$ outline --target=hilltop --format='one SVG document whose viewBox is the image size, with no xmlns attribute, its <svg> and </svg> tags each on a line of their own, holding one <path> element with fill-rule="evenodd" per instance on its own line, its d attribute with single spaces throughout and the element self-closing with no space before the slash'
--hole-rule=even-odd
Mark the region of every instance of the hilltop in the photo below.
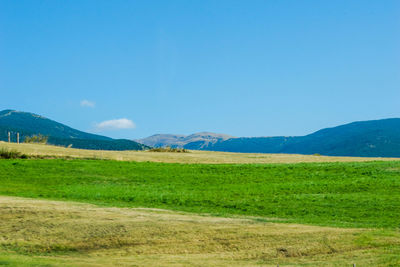
<svg viewBox="0 0 400 267">
<path fill-rule="evenodd" d="M 176 147 L 199 150 L 203 148 L 207 147 L 213 144 L 227 140 L 234 137 L 226 134 L 222 134 L 207 132 L 201 132 L 189 135 L 165 134 L 159 134 L 153 135 L 149 137 L 137 140 L 138 142 L 149 146 L 156 147 L 162 147 L 167 146 Z"/>
<path fill-rule="evenodd" d="M 74 129 L 68 126 L 55 121 L 33 113 L 11 110 L 0 111 L 0 140 L 7 141 L 8 137 L 8 132 L 12 132 L 12 141 L 16 141 L 15 133 L 20 133 L 20 139 L 22 143 L 26 136 L 31 136 L 41 134 L 49 137 L 48 142 L 49 144 L 65 146 L 71 146 L 75 148 L 110 150 L 141 150 L 148 147 L 133 141 L 122 139 L 114 139 L 105 136 L 88 133 Z"/>
</svg>

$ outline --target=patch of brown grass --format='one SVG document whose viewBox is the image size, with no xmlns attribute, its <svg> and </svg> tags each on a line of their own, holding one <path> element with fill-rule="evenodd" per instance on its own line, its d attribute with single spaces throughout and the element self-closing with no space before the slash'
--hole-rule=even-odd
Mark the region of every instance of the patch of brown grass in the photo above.
<svg viewBox="0 0 400 267">
<path fill-rule="evenodd" d="M 7 197 L 0 197 L 0 261 L 5 254 L 7 260 L 26 261 L 26 257 L 46 262 L 78 266 L 101 266 L 105 265 L 154 266 L 252 266 L 260 264 L 264 266 L 275 266 L 279 263 L 291 266 L 301 263 L 307 263 L 313 266 L 336 266 L 336 264 L 349 264 L 353 262 L 370 261 L 379 264 L 379 255 L 392 246 L 400 246 L 400 234 L 396 232 L 377 233 L 371 230 L 361 229 L 349 229 L 280 223 L 261 222 L 252 218 L 221 218 L 150 209 L 107 208 L 86 204 Z"/>
</svg>

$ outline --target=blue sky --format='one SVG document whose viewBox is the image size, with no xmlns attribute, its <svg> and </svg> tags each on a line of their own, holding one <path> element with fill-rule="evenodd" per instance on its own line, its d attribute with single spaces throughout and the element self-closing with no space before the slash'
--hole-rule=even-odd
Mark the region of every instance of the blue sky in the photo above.
<svg viewBox="0 0 400 267">
<path fill-rule="evenodd" d="M 0 0 L 0 109 L 15 109 L 37 113 L 81 130 L 95 132 L 117 138 L 139 138 L 158 133 L 175 133 L 188 134 L 201 131 L 219 132 L 239 136 L 303 135 L 319 129 L 354 121 L 376 119 L 400 116 L 400 1 L 339 1 L 267 1 L 201 0 L 123 1 L 26 1 Z"/>
</svg>

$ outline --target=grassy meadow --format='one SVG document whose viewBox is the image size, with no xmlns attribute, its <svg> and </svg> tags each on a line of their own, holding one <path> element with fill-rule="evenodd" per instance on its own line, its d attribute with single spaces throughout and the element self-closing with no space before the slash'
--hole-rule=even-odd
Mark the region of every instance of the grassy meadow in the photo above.
<svg viewBox="0 0 400 267">
<path fill-rule="evenodd" d="M 363 158 L 361 163 L 355 158 L 339 158 L 315 156 L 246 154 L 203 152 L 178 153 L 136 152 L 128 151 L 121 154 L 129 159 L 109 160 L 119 153 L 105 155 L 103 151 L 78 151 L 43 145 L 7 144 L 21 152 L 38 158 L 0 160 L 0 265 L 21 266 L 141 266 L 274 266 L 350 266 L 400 266 L 400 161 Z M 142 158 L 134 162 L 134 157 Z M 179 163 L 166 163 L 174 160 Z"/>
<path fill-rule="evenodd" d="M 0 194 L 4 195 L 79 201 L 111 206 L 159 208 L 224 215 L 245 215 L 277 218 L 292 222 L 334 226 L 365 227 L 399 227 L 400 201 L 400 162 L 327 163 L 275 164 L 253 165 L 181 164 L 92 160 L 42 159 L 44 160 L 0 160 Z"/>
</svg>

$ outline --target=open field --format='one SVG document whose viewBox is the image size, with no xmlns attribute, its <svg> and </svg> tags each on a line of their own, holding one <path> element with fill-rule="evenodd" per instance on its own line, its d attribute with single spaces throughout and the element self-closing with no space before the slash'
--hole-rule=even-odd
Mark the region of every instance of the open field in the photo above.
<svg viewBox="0 0 400 267">
<path fill-rule="evenodd" d="M 145 209 L 107 208 L 86 204 L 7 197 L 0 197 L 0 265 L 15 266 L 173 266 L 277 266 L 352 266 L 353 262 L 360 266 L 400 266 L 400 232 L 392 230 L 349 229 L 266 222 L 255 218 L 220 218 L 159 210 Z"/>
<path fill-rule="evenodd" d="M 0 160 L 0 248 L 0 266 L 256 266 L 353 266 L 400 266 L 400 161 L 379 160 L 292 155 L 275 155 L 202 152 L 181 153 L 121 152 L 80 150 L 41 145 L 0 143 L 0 147 L 13 148 L 27 154 L 62 158 L 58 159 L 20 159 Z M 153 162 L 139 162 L 146 161 L 207 162 L 211 164 L 188 164 Z M 353 161 L 364 160 L 369 162 L 317 162 L 323 161 Z M 304 160 L 316 163 L 296 163 Z M 267 164 L 248 164 L 260 161 Z M 236 164 L 214 164 L 228 162 Z"/>
<path fill-rule="evenodd" d="M 105 160 L 19 159 L 17 160 L 0 160 L 0 195 L 7 195 L 88 202 L 111 206 L 161 208 L 185 211 L 217 214 L 222 216 L 243 215 L 284 218 L 291 222 L 332 226 L 357 227 L 379 227 L 398 228 L 400 211 L 400 162 L 322 163 L 278 164 L 180 164 L 145 162 L 130 162 Z"/>
<path fill-rule="evenodd" d="M 0 142 L 0 148 L 4 148 L 15 149 L 23 153 L 30 155 L 58 157 L 87 158 L 106 159 L 143 162 L 146 161 L 172 163 L 205 163 L 209 164 L 226 163 L 289 163 L 312 162 L 344 162 L 381 161 L 387 161 L 400 160 L 399 158 L 377 158 L 355 157 L 338 157 L 320 156 L 306 155 L 284 154 L 268 154 L 246 153 L 213 152 L 205 151 L 190 151 L 190 153 L 146 152 L 148 151 L 117 151 L 87 150 L 59 147 L 50 145 L 32 144 L 22 144 Z"/>
</svg>

